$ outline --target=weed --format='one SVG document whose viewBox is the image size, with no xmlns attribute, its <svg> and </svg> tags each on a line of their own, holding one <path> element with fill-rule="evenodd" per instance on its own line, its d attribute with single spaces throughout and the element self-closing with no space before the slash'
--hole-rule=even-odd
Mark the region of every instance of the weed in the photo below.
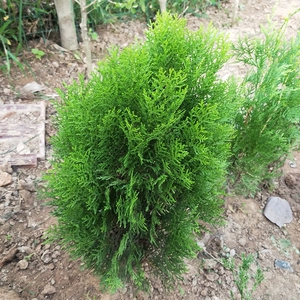
<svg viewBox="0 0 300 300">
<path fill-rule="evenodd" d="M 241 300 L 251 300 L 253 292 L 256 290 L 259 285 L 263 281 L 264 277 L 263 273 L 259 265 L 254 273 L 250 269 L 252 263 L 256 262 L 256 256 L 251 254 L 250 255 L 246 255 L 243 253 L 241 257 L 241 264 L 237 267 L 236 267 L 234 258 L 227 258 L 222 260 L 224 267 L 228 269 L 232 272 L 237 288 L 241 296 Z M 231 290 L 231 299 L 234 300 L 235 298 L 233 293 Z"/>
<path fill-rule="evenodd" d="M 41 50 L 37 49 L 32 49 L 31 51 L 35 56 L 37 59 L 41 59 L 45 54 L 46 53 Z"/>
</svg>

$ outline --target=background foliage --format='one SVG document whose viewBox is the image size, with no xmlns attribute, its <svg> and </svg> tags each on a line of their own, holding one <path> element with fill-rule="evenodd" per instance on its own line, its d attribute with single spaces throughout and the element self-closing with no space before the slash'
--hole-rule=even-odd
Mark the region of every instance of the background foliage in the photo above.
<svg viewBox="0 0 300 300">
<path fill-rule="evenodd" d="M 57 16 L 53 0 L 40 0 L 36 1 L 30 0 L 3 0 L 0 9 L 0 57 L 4 57 L 5 63 L 2 69 L 6 69 L 9 74 L 11 61 L 12 59 L 20 68 L 24 68 L 18 57 L 23 46 L 27 46 L 28 40 L 41 37 L 45 39 L 53 38 L 57 41 L 59 32 Z M 88 26 L 94 30 L 97 24 L 110 23 L 120 19 L 145 18 L 149 21 L 154 18 L 159 8 L 158 0 L 103 0 L 97 2 L 92 6 L 88 15 Z M 171 13 L 183 13 L 204 14 L 208 5 L 213 5 L 218 6 L 222 0 L 176 0 L 168 3 L 168 8 Z M 76 24 L 79 37 L 79 25 L 81 18 L 79 5 L 75 2 L 74 8 Z M 88 0 L 87 5 L 93 1 Z"/>
<path fill-rule="evenodd" d="M 280 168 L 291 151 L 299 145 L 300 101 L 300 79 L 299 75 L 300 65 L 300 35 L 288 41 L 284 38 L 286 27 L 289 21 L 285 21 L 280 30 L 274 27 L 263 28 L 264 38 L 242 38 L 237 45 L 234 45 L 234 53 L 238 60 L 249 66 L 249 70 L 241 86 L 245 88 L 244 95 L 244 101 L 235 118 L 236 136 L 232 144 L 232 150 L 234 154 L 232 168 L 235 175 L 235 187 L 237 191 L 242 191 L 253 195 L 263 181 L 279 176 Z"/>
</svg>

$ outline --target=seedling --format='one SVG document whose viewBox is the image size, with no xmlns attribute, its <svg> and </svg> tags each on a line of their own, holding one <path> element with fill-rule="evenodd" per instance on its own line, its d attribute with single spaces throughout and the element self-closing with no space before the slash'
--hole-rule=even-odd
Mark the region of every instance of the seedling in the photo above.
<svg viewBox="0 0 300 300">
<path fill-rule="evenodd" d="M 9 234 L 6 236 L 6 240 L 9 241 L 12 239 L 12 235 Z"/>
<path fill-rule="evenodd" d="M 234 258 L 223 259 L 223 263 L 224 267 L 228 269 L 232 272 L 236 285 L 241 296 L 241 300 L 251 300 L 253 293 L 261 283 L 264 278 L 263 272 L 259 266 L 258 266 L 254 275 L 250 268 L 251 264 L 256 262 L 256 256 L 251 254 L 247 256 L 243 253 L 241 257 L 242 263 L 237 267 L 236 267 Z M 235 300 L 234 294 L 230 290 L 231 298 L 233 300 Z M 250 289 L 251 283 L 252 280 L 252 286 Z"/>
<path fill-rule="evenodd" d="M 88 33 L 92 40 L 96 41 L 97 39 L 98 41 L 98 35 L 94 30 L 93 32 L 92 28 L 89 28 L 89 29 Z"/>
<path fill-rule="evenodd" d="M 30 51 L 35 55 L 37 59 L 41 59 L 45 54 L 46 53 L 41 50 L 37 49 L 35 49 L 35 48 Z"/>
</svg>

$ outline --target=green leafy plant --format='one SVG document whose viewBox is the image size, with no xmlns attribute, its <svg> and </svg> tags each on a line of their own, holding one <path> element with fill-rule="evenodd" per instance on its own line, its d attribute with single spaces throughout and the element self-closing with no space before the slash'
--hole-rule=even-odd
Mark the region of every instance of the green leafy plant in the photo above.
<svg viewBox="0 0 300 300">
<path fill-rule="evenodd" d="M 9 241 L 12 239 L 12 235 L 8 234 L 6 236 L 6 240 Z"/>
<path fill-rule="evenodd" d="M 37 49 L 32 49 L 31 52 L 35 55 L 37 59 L 41 59 L 45 54 L 45 52 L 41 50 Z"/>
<path fill-rule="evenodd" d="M 300 66 L 300 36 L 288 41 L 284 37 L 288 19 L 279 30 L 274 27 L 263 29 L 264 38 L 244 38 L 239 40 L 238 44 L 234 46 L 234 51 L 238 61 L 242 62 L 249 67 L 249 72 L 245 77 L 241 89 L 245 88 L 244 92 L 244 101 L 235 118 L 236 134 L 232 146 L 233 158 L 232 171 L 236 189 L 253 195 L 261 182 L 279 176 L 279 170 L 290 151 L 299 144 L 300 100 L 300 78 L 299 74 Z"/>
<path fill-rule="evenodd" d="M 109 57 L 99 64 L 98 70 L 86 84 L 83 79 L 67 87 L 65 92 L 59 91 L 62 101 L 56 103 L 57 115 L 54 124 L 58 131 L 52 141 L 54 150 L 52 168 L 44 177 L 48 183 L 44 196 L 52 199 L 50 204 L 59 223 L 49 231 L 49 241 L 58 240 L 76 258 L 81 258 L 86 268 L 91 268 L 100 277 L 102 286 L 113 291 L 130 279 L 139 289 L 147 286 L 144 268 L 145 264 L 169 287 L 187 270 L 183 259 L 194 257 L 198 249 L 195 237 L 205 226 L 198 223 L 218 224 L 222 222 L 224 183 L 230 149 L 230 142 L 233 132 L 232 115 L 238 106 L 235 80 L 221 81 L 216 74 L 229 57 L 230 45 L 224 36 L 211 27 L 202 27 L 195 33 L 186 28 L 186 20 L 167 15 L 159 16 L 146 33 L 146 40 L 144 44 L 137 43 L 123 50 L 111 49 Z"/>
<path fill-rule="evenodd" d="M 241 263 L 237 268 L 236 266 L 234 258 L 224 258 L 223 263 L 224 267 L 228 269 L 232 272 L 236 285 L 241 296 L 241 300 L 251 300 L 253 293 L 261 283 L 264 278 L 263 272 L 258 265 L 254 274 L 251 270 L 251 266 L 256 260 L 256 256 L 251 254 L 246 256 L 243 252 L 241 259 Z M 233 293 L 231 290 L 231 299 L 234 300 L 235 298 Z"/>
<path fill-rule="evenodd" d="M 98 35 L 94 30 L 93 32 L 92 28 L 89 28 L 89 29 L 88 33 L 92 40 L 98 40 Z"/>
<path fill-rule="evenodd" d="M 15 34 L 14 30 L 11 30 L 10 25 L 11 25 L 13 21 L 9 19 L 8 15 L 3 17 L 4 23 L 1 25 L 0 30 L 0 40 L 1 44 L 0 51 L 0 56 L 4 55 L 5 60 L 5 64 L 4 67 L 7 71 L 7 73 L 10 73 L 11 68 L 11 64 L 10 60 L 12 60 L 22 69 L 23 69 L 23 65 L 22 64 L 16 56 L 12 53 L 10 49 L 11 43 L 11 39 L 13 39 L 17 41 L 17 37 Z"/>
</svg>

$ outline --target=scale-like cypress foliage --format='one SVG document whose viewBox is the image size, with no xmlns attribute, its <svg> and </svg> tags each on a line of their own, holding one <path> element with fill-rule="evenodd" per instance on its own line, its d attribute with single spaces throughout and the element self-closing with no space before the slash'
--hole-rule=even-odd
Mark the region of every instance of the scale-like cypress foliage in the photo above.
<svg viewBox="0 0 300 300">
<path fill-rule="evenodd" d="M 300 34 L 294 39 L 287 41 L 284 37 L 288 19 L 279 30 L 274 28 L 263 29 L 264 39 L 254 38 L 246 38 L 240 39 L 234 50 L 237 60 L 243 62 L 250 68 L 241 85 L 245 87 L 244 101 L 235 118 L 236 134 L 232 144 L 233 159 L 232 169 L 235 176 L 235 188 L 237 192 L 242 192 L 254 195 L 260 184 L 265 180 L 279 176 L 279 171 L 289 153 L 299 144 L 300 136 L 299 130 L 300 116 L 300 78 L 299 74 L 300 64 Z"/>
<path fill-rule="evenodd" d="M 193 32 L 187 30 L 185 20 L 165 14 L 148 30 L 145 43 L 132 45 L 122 51 L 112 50 L 108 58 L 99 64 L 99 70 L 86 85 L 82 80 L 69 86 L 66 91 L 60 93 L 62 100 L 57 106 L 57 134 L 53 139 L 53 167 L 45 177 L 48 182 L 47 193 L 59 224 L 50 232 L 51 239 L 59 239 L 75 258 L 81 258 L 87 268 L 92 268 L 100 278 L 103 286 L 113 291 L 129 279 L 140 287 L 145 283 L 144 262 L 165 282 L 172 282 L 185 271 L 184 258 L 193 257 L 198 249 L 194 234 L 200 231 L 199 220 L 212 224 L 220 223 L 223 203 L 220 197 L 222 193 L 230 146 L 230 139 L 233 132 L 229 119 L 235 109 L 235 86 L 233 82 L 221 82 L 215 75 L 228 58 L 229 46 L 222 35 L 218 35 L 212 27 Z"/>
</svg>

